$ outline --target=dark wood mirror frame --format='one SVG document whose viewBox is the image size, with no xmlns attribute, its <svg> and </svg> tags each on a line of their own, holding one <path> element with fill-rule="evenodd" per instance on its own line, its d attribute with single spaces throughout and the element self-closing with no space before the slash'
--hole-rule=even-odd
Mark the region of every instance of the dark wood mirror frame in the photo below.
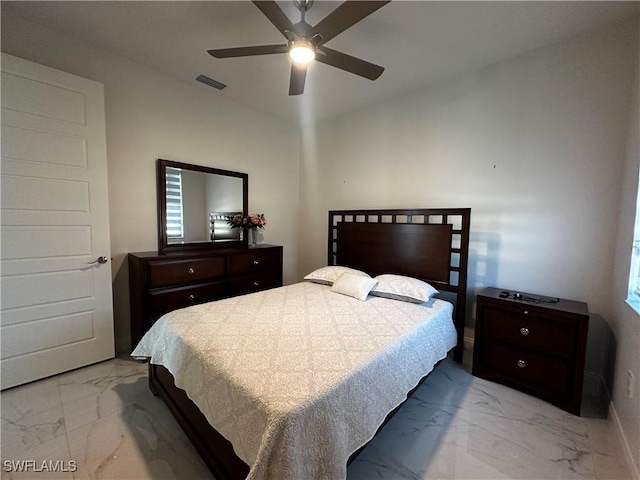
<svg viewBox="0 0 640 480">
<path fill-rule="evenodd" d="M 166 210 L 167 206 L 166 193 L 166 173 L 167 167 L 177 168 L 185 170 L 238 178 L 242 180 L 242 213 L 247 216 L 248 210 L 248 174 L 232 171 L 162 159 L 158 159 L 157 164 L 157 188 L 158 222 L 158 249 L 160 254 L 181 253 L 224 248 L 243 247 L 247 247 L 247 235 L 243 236 L 241 240 L 236 241 L 232 240 L 222 242 L 206 241 L 191 242 L 170 244 L 167 237 L 167 231 Z"/>
</svg>

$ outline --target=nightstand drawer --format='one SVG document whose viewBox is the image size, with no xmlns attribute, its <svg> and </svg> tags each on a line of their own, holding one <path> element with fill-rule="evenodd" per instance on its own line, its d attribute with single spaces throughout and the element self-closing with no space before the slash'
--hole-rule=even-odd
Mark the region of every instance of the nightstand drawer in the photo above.
<svg viewBox="0 0 640 480">
<path fill-rule="evenodd" d="M 228 270 L 229 276 L 239 276 L 270 271 L 274 271 L 278 269 L 281 263 L 280 252 L 276 250 L 264 250 L 256 249 L 245 254 L 235 255 L 229 256 Z"/>
<path fill-rule="evenodd" d="M 154 288 L 171 285 L 194 282 L 224 277 L 225 272 L 224 265 L 224 257 L 220 256 L 219 257 L 199 258 L 188 260 L 173 260 L 153 262 L 148 264 L 148 278 L 149 288 Z"/>
<path fill-rule="evenodd" d="M 567 323 L 554 319 L 547 319 L 530 307 L 525 306 L 515 309 L 506 309 L 485 305 L 484 310 L 484 333 L 487 337 L 501 340 L 549 354 L 566 357 L 572 357 L 577 333 L 575 322 Z"/>
<path fill-rule="evenodd" d="M 222 298 L 226 293 L 226 286 L 224 282 L 220 281 L 185 287 L 158 290 L 149 292 L 149 306 L 153 316 L 160 316 L 168 312 L 181 308 Z"/>
<path fill-rule="evenodd" d="M 511 384 L 542 393 L 558 394 L 567 392 L 571 381 L 569 364 L 559 360 L 554 360 L 534 352 L 516 348 L 503 343 L 486 340 L 483 353 L 483 363 L 487 370 L 495 372 L 501 379 Z"/>
</svg>

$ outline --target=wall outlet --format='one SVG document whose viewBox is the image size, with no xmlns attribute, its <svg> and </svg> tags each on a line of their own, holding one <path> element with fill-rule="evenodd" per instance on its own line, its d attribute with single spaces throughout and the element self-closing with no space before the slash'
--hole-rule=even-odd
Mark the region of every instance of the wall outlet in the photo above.
<svg viewBox="0 0 640 480">
<path fill-rule="evenodd" d="M 634 398 L 635 394 L 635 377 L 634 373 L 630 370 L 628 370 L 627 379 L 627 389 L 628 397 L 630 398 Z"/>
</svg>

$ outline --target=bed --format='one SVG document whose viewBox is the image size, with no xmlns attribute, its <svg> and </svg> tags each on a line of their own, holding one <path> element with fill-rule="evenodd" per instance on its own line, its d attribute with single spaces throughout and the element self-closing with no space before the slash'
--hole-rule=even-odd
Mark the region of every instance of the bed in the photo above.
<svg viewBox="0 0 640 480">
<path fill-rule="evenodd" d="M 345 478 L 347 465 L 452 348 L 455 360 L 461 361 L 465 309 L 470 209 L 417 209 L 413 210 L 344 210 L 328 212 L 328 268 L 318 270 L 321 274 L 304 282 L 171 312 L 157 322 L 131 354 L 138 358 L 150 358 L 149 377 L 151 391 L 163 399 L 218 479 L 258 479 Z M 407 279 L 429 283 L 444 295 L 453 295 L 452 303 L 433 297 L 419 303 L 399 300 L 382 287 L 387 279 Z M 374 292 L 360 291 L 363 284 Z"/>
</svg>

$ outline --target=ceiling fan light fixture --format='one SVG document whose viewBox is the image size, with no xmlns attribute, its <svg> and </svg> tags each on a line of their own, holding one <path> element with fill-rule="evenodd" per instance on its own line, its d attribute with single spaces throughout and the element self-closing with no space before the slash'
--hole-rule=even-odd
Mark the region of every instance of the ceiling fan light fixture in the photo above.
<svg viewBox="0 0 640 480">
<path fill-rule="evenodd" d="M 306 41 L 297 41 L 293 43 L 289 51 L 289 55 L 294 62 L 300 64 L 304 65 L 309 63 L 314 60 L 315 56 L 315 48 Z"/>
</svg>

